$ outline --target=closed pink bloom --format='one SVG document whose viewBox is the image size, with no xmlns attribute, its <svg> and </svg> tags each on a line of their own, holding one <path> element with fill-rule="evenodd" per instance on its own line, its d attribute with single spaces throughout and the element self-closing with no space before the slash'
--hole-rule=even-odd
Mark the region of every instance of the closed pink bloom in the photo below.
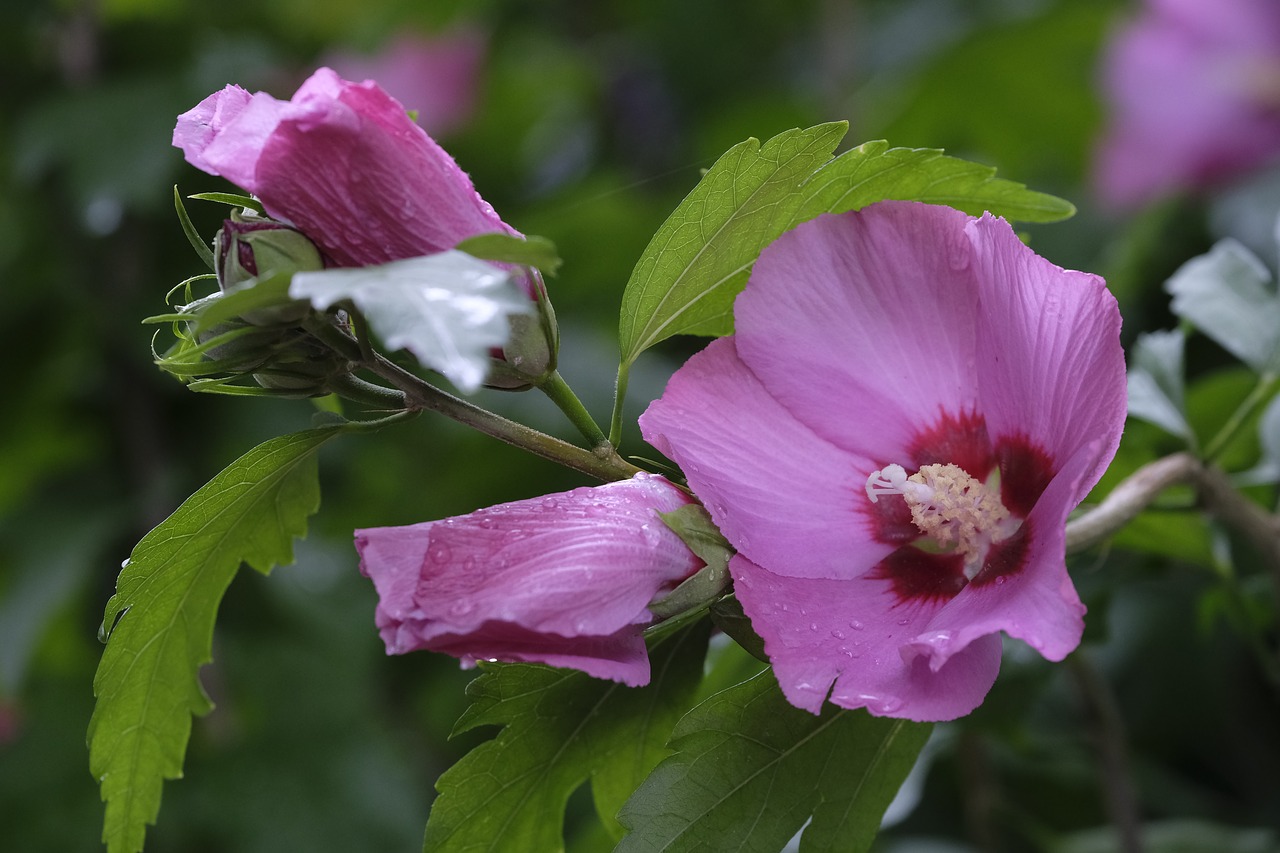
<svg viewBox="0 0 1280 853">
<path fill-rule="evenodd" d="M 653 619 L 646 606 L 703 565 L 658 516 L 691 502 L 685 493 L 661 477 L 642 473 L 629 480 L 495 506 L 463 516 L 412 525 L 355 531 L 362 572 L 373 580 L 380 598 L 375 619 L 390 655 L 424 648 L 456 656 L 467 666 L 479 660 L 542 662 L 637 686 L 649 682 L 650 672 L 642 631 Z"/>
<path fill-rule="evenodd" d="M 373 79 L 394 98 L 416 113 L 418 123 L 432 134 L 443 136 L 465 124 L 474 112 L 478 93 L 480 74 L 486 50 L 486 38 L 478 30 L 460 29 L 429 38 L 410 34 L 399 36 L 381 48 L 376 54 L 368 56 L 346 53 L 332 55 L 323 63 L 348 80 Z"/>
<path fill-rule="evenodd" d="M 1280 5 L 1273 0 L 1147 0 L 1144 10 L 1115 36 L 1106 53 L 1103 70 L 1105 93 L 1110 103 L 1109 126 L 1099 146 L 1095 178 L 1100 196 L 1118 206 L 1138 205 L 1173 191 L 1201 189 L 1236 176 L 1280 155 Z"/>
<path fill-rule="evenodd" d="M 191 164 L 209 173 L 222 176 L 259 198 L 270 215 L 292 224 L 318 245 L 335 266 L 364 266 L 440 252 L 473 235 L 497 231 L 515 233 L 477 193 L 471 181 L 450 156 L 410 119 L 404 107 L 373 82 L 352 83 L 321 67 L 299 89 L 290 101 L 280 101 L 265 93 L 252 94 L 230 85 L 179 117 L 172 140 Z"/>
<path fill-rule="evenodd" d="M 826 698 L 840 706 L 916 720 L 952 720 L 979 705 L 999 671 L 1002 630 L 1056 661 L 1077 647 L 1084 611 L 1065 569 L 1064 526 L 1068 514 L 1098 480 L 1116 449 L 1127 407 L 1117 303 L 1097 276 L 1062 270 L 1031 252 L 1002 219 L 912 203 L 882 202 L 855 213 L 823 216 L 782 236 L 762 253 L 735 308 L 736 334 L 714 342 L 680 369 L 640 421 L 646 438 L 683 467 L 692 488 L 738 553 L 729 564 L 738 598 L 762 639 L 784 693 L 797 706 L 817 713 Z"/>
</svg>

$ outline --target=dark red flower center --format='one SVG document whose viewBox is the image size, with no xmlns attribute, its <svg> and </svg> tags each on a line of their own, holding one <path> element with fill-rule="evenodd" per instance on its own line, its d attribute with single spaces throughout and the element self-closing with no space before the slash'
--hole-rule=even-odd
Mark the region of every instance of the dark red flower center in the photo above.
<svg viewBox="0 0 1280 853">
<path fill-rule="evenodd" d="M 895 482 L 906 474 L 913 482 L 897 484 L 912 495 L 892 493 L 894 488 L 875 489 L 879 499 L 862 504 L 872 520 L 876 540 L 898 547 L 867 574 L 870 578 L 888 581 L 899 603 L 941 603 L 953 597 L 970 584 L 978 586 L 1001 582 L 1020 571 L 1026 563 L 1032 533 L 1027 518 L 1057 471 L 1049 455 L 1022 434 L 991 440 L 983 417 L 975 412 L 953 415 L 944 411 L 935 422 L 920 430 L 908 444 L 908 460 L 885 460 L 885 472 L 894 467 Z M 953 471 L 958 467 L 969 484 L 964 494 L 989 503 L 995 500 L 993 488 L 998 478 L 1000 513 L 992 516 L 991 530 L 968 528 L 966 534 L 955 533 L 963 547 L 939 547 L 936 517 L 922 517 L 921 501 L 926 504 L 923 513 L 957 514 L 949 508 L 956 492 L 940 495 L 936 503 L 917 497 L 916 493 L 929 494 L 925 483 L 932 483 L 935 471 Z M 926 527 L 935 532 L 925 536 Z M 958 532 L 962 519 L 954 524 Z"/>
</svg>

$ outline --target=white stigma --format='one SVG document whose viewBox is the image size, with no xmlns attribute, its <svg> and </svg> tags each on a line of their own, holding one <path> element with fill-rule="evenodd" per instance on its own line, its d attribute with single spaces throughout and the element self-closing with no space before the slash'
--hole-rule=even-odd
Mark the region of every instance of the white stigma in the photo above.
<svg viewBox="0 0 1280 853">
<path fill-rule="evenodd" d="M 958 552 L 964 556 L 966 577 L 971 581 L 981 568 L 989 547 L 1010 537 L 1021 525 L 1003 505 L 997 492 L 953 464 L 924 465 L 917 473 L 908 477 L 903 466 L 892 464 L 871 473 L 866 484 L 867 497 L 875 504 L 881 495 L 900 494 L 911 511 L 913 522 L 922 534 L 943 550 Z"/>
</svg>

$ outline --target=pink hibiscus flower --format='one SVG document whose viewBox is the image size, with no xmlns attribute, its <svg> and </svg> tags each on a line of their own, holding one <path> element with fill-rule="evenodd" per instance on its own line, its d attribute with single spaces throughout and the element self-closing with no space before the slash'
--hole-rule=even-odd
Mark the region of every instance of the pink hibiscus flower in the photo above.
<svg viewBox="0 0 1280 853">
<path fill-rule="evenodd" d="M 469 666 L 478 660 L 529 661 L 579 669 L 593 676 L 637 686 L 649 683 L 650 671 L 642 631 L 653 619 L 646 606 L 703 565 L 658 516 L 691 502 L 687 494 L 659 476 L 641 473 L 629 480 L 490 507 L 464 516 L 406 526 L 355 531 L 362 572 L 373 580 L 380 598 L 375 618 L 389 655 L 426 648 L 453 655 Z"/>
<path fill-rule="evenodd" d="M 680 369 L 640 420 L 645 437 L 682 467 L 692 488 L 738 553 L 729 564 L 738 598 L 762 639 L 784 694 L 796 706 L 817 712 L 827 698 L 839 706 L 917 720 L 946 720 L 966 714 L 981 702 L 999 671 L 1002 630 L 1058 661 L 1079 644 L 1084 609 L 1064 568 L 1064 525 L 1068 514 L 1099 479 L 1117 446 L 1127 406 L 1117 304 L 1098 277 L 1059 269 L 1026 248 L 1003 220 L 914 203 L 882 202 L 855 213 L 823 216 L 782 236 L 762 253 L 735 307 L 736 334 L 714 342 Z"/>
<path fill-rule="evenodd" d="M 1280 153 L 1280 5 L 1271 0 L 1147 0 L 1144 11 L 1115 36 L 1104 59 L 1104 83 L 1111 108 L 1110 125 L 1099 146 L 1095 179 L 1100 196 L 1118 206 L 1135 206 L 1174 190 L 1202 188 L 1255 168 Z"/>
<path fill-rule="evenodd" d="M 315 242 L 336 266 L 364 266 L 440 252 L 473 235 L 498 231 L 517 233 L 500 219 L 452 158 L 408 117 L 404 107 L 373 82 L 352 83 L 321 67 L 285 102 L 261 92 L 252 95 L 238 86 L 228 86 L 179 117 L 172 140 L 190 163 L 206 172 L 224 177 L 260 199 L 269 215 L 293 225 Z"/>
</svg>

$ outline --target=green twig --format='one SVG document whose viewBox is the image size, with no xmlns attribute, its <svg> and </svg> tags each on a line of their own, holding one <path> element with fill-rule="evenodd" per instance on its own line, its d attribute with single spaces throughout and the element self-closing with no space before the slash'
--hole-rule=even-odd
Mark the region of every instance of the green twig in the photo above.
<svg viewBox="0 0 1280 853">
<path fill-rule="evenodd" d="M 557 371 L 553 371 L 550 375 L 539 387 L 559 408 L 588 441 L 592 448 L 610 444 L 609 440 L 594 420 L 576 395 Z"/>
<path fill-rule="evenodd" d="M 375 352 L 372 362 L 366 360 L 357 341 L 326 319 L 317 317 L 305 323 L 309 332 L 359 367 L 379 376 L 403 394 L 402 404 L 406 409 L 434 411 L 511 445 L 603 481 L 628 479 L 643 470 L 621 458 L 608 442 L 588 450 L 505 418 L 445 392 Z"/>
<path fill-rule="evenodd" d="M 371 383 L 350 374 L 343 374 L 330 379 L 327 385 L 332 392 L 345 399 L 364 404 L 376 409 L 391 411 L 404 410 L 406 398 L 403 392 Z"/>
<path fill-rule="evenodd" d="M 615 447 L 619 447 L 622 439 L 622 429 L 623 409 L 628 382 L 628 365 L 623 361 L 619 366 L 615 387 L 614 404 L 610 423 L 609 442 Z"/>
</svg>

